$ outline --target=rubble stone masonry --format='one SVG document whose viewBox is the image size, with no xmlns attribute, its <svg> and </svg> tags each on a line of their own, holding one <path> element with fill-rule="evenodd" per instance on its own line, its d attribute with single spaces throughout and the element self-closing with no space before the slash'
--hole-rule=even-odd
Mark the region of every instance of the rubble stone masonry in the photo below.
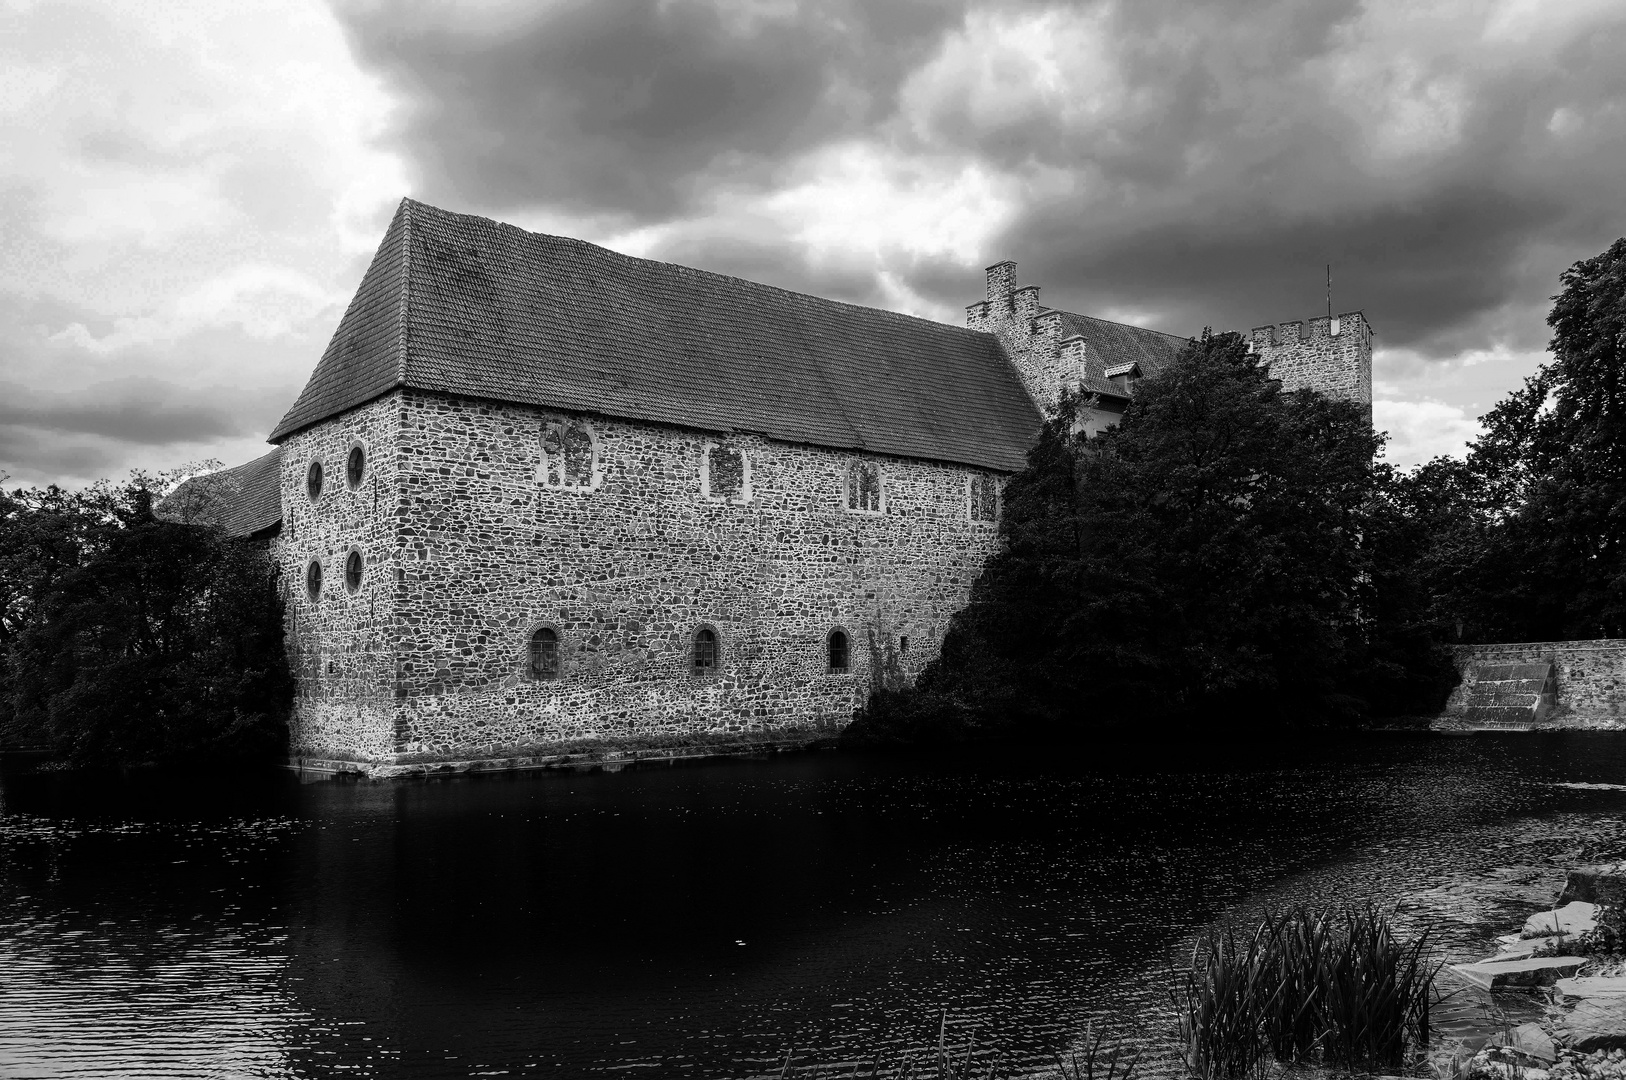
<svg viewBox="0 0 1626 1080">
<path fill-rule="evenodd" d="M 1446 717 L 1463 712 L 1472 690 L 1477 668 L 1482 665 L 1549 662 L 1554 664 L 1557 681 L 1556 709 L 1549 726 L 1612 727 L 1626 726 L 1626 639 L 1596 639 L 1577 641 L 1462 645 L 1454 648 L 1457 665 L 1464 681 L 1454 690 L 1446 707 Z"/>
<path fill-rule="evenodd" d="M 997 541 L 997 526 L 972 516 L 972 468 L 601 418 L 567 416 L 527 406 L 401 390 L 288 438 L 283 465 L 284 532 L 277 545 L 287 581 L 292 650 L 300 675 L 294 756 L 380 765 L 510 757 L 571 743 L 779 733 L 844 724 L 877 681 L 909 678 L 937 654 L 943 632 Z M 592 441 L 592 482 L 551 486 L 540 471 L 549 429 L 584 429 Z M 880 512 L 851 511 L 845 488 L 855 457 L 878 464 L 883 487 Z M 530 678 L 527 642 L 543 626 L 558 633 L 562 663 L 557 681 Z M 705 461 L 730 460 L 741 453 L 749 482 L 715 498 L 703 480 Z M 716 632 L 720 662 L 714 675 L 692 673 L 692 642 L 702 625 Z M 345 454 L 358 442 L 368 449 L 368 472 L 354 491 L 345 484 Z M 828 671 L 828 636 L 838 628 L 850 638 L 849 671 Z M 354 545 L 367 566 L 360 589 L 346 591 L 342 564 Z M 316 503 L 304 493 L 308 463 L 321 458 L 326 490 Z M 312 558 L 324 564 L 321 595 L 307 596 L 305 569 Z"/>
<path fill-rule="evenodd" d="M 1307 332 L 1298 321 L 1254 328 L 1251 336 L 1252 346 L 1272 375 L 1281 381 L 1284 390 L 1313 389 L 1333 397 L 1364 404 L 1370 421 L 1372 400 L 1371 362 L 1373 330 L 1361 312 L 1350 312 L 1330 319 L 1325 316 L 1309 319 Z"/>
</svg>

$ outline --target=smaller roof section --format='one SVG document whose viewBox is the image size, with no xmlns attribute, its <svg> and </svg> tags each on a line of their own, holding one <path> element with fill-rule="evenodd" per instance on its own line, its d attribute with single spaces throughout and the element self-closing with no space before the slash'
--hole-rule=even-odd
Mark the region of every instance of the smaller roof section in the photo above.
<svg viewBox="0 0 1626 1080">
<path fill-rule="evenodd" d="M 1154 377 L 1173 363 L 1190 339 L 1171 334 L 1065 311 L 1061 313 L 1061 338 L 1082 337 L 1085 342 L 1083 387 L 1088 391 L 1114 397 L 1126 397 L 1126 389 L 1112 382 L 1113 377 L 1125 375 L 1137 368 L 1141 377 Z"/>
<path fill-rule="evenodd" d="M 239 466 L 187 479 L 159 504 L 156 513 L 167 520 L 214 526 L 233 537 L 246 537 L 267 532 L 281 526 L 280 484 L 281 472 L 281 451 L 279 447 L 258 458 Z"/>
</svg>

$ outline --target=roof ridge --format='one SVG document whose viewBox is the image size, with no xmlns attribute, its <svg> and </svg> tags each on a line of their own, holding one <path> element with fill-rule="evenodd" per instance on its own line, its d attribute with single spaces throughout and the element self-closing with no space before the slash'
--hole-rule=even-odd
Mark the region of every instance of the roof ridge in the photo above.
<svg viewBox="0 0 1626 1080">
<path fill-rule="evenodd" d="M 1185 336 L 1125 322 L 1082 313 L 1068 311 L 1064 309 L 1052 308 L 1059 313 L 1076 318 L 1090 319 L 1095 321 L 1145 332 L 1156 334 L 1176 340 L 1183 343 L 1192 339 L 1189 335 Z"/>
</svg>

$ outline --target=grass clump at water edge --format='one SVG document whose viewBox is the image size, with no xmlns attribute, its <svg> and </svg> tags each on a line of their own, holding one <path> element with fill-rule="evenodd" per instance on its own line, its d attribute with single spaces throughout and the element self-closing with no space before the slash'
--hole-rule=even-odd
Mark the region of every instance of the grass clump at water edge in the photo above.
<svg viewBox="0 0 1626 1080">
<path fill-rule="evenodd" d="M 1439 968 L 1426 951 L 1426 934 L 1407 942 L 1396 937 L 1387 915 L 1368 905 L 1313 912 L 1303 907 L 1267 914 L 1252 932 L 1239 934 L 1234 928 L 1209 930 L 1196 944 L 1188 970 L 1176 974 L 1174 992 L 1189 1075 L 1207 1080 L 1239 1080 L 1260 1076 L 1273 1060 L 1367 1071 L 1403 1069 L 1422 1055 L 1428 1044 L 1433 980 Z"/>
</svg>

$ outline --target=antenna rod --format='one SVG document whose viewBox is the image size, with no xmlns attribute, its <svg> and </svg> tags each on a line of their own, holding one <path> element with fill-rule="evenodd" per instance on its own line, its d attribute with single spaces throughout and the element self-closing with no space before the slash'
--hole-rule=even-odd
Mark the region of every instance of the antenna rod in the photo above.
<svg viewBox="0 0 1626 1080">
<path fill-rule="evenodd" d="M 1332 316 L 1331 283 L 1331 263 L 1327 264 L 1327 280 L 1326 284 L 1327 294 L 1327 316 L 1330 324 Z"/>
</svg>

